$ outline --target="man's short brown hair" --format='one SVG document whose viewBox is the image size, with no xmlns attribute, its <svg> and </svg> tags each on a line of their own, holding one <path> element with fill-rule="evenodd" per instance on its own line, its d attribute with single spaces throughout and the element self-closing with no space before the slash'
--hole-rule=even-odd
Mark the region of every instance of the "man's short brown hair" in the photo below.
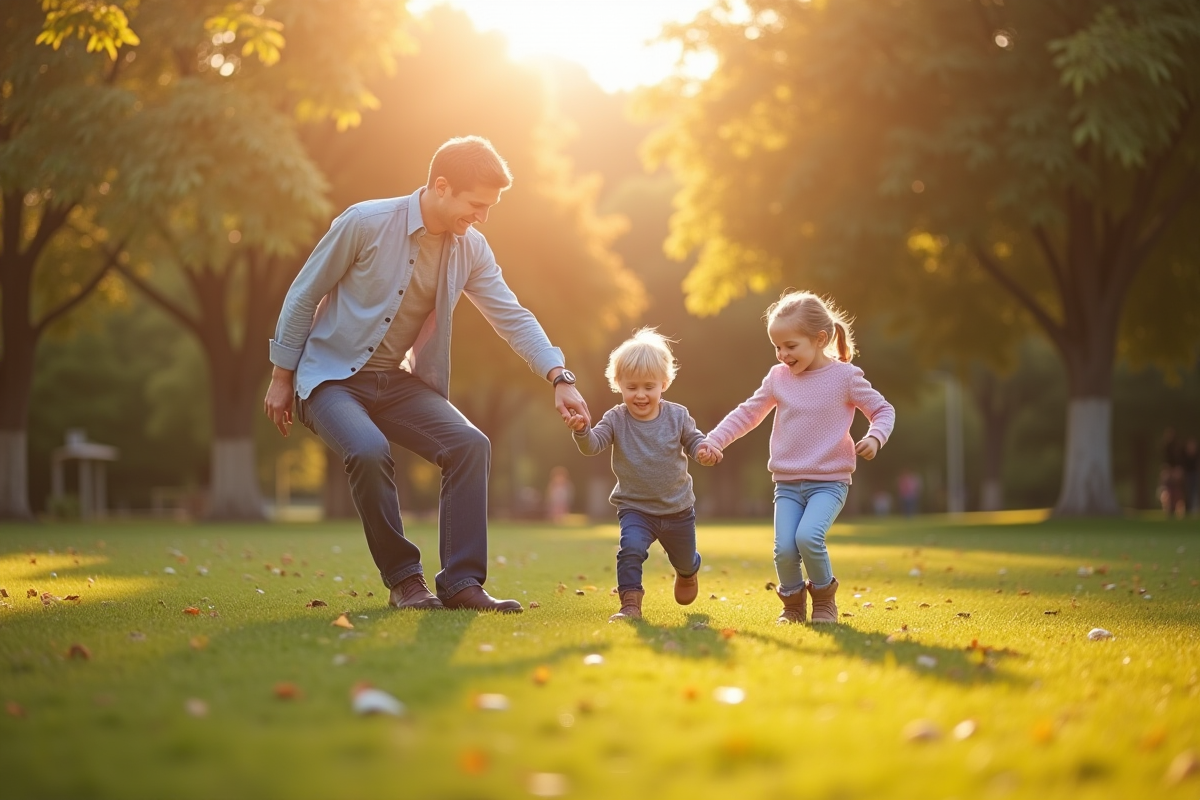
<svg viewBox="0 0 1200 800">
<path fill-rule="evenodd" d="M 431 160 L 427 182 L 428 188 L 432 189 L 437 177 L 444 177 L 450 185 L 453 194 L 479 187 L 506 189 L 512 184 L 512 176 L 506 163 L 487 139 L 478 136 L 454 137 L 439 147 Z"/>
</svg>

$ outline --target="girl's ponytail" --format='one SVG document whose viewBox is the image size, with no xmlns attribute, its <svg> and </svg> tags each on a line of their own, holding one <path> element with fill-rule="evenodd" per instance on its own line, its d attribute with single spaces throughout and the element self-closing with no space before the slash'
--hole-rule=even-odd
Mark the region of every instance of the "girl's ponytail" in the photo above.
<svg viewBox="0 0 1200 800">
<path fill-rule="evenodd" d="M 834 339 L 836 346 L 839 360 L 843 362 L 850 362 L 855 354 L 855 347 L 853 339 L 848 326 L 839 316 L 834 318 Z"/>
</svg>

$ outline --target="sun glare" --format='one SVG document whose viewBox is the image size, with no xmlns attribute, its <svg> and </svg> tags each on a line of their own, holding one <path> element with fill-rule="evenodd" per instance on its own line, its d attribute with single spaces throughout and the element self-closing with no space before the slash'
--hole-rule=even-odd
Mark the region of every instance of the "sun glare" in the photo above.
<svg viewBox="0 0 1200 800">
<path fill-rule="evenodd" d="M 448 0 L 416 0 L 408 5 L 414 14 L 419 14 L 436 5 L 447 4 L 465 11 L 480 30 L 500 32 L 508 40 L 510 55 L 519 60 L 549 55 L 580 63 L 605 91 L 618 91 L 658 82 L 672 72 L 679 55 L 679 49 L 671 44 L 653 41 L 661 34 L 664 24 L 688 20 L 711 4 L 711 0 Z M 713 67 L 707 58 L 687 61 L 686 72 L 697 77 L 705 77 Z"/>
</svg>

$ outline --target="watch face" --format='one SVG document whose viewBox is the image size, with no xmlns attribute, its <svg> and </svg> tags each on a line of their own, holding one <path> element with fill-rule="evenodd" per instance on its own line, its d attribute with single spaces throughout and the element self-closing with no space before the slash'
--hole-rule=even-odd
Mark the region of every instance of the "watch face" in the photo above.
<svg viewBox="0 0 1200 800">
<path fill-rule="evenodd" d="M 562 378 L 568 383 L 573 384 L 576 382 L 576 378 L 574 374 L 570 371 L 564 368 L 561 374 L 561 378 Z"/>
</svg>

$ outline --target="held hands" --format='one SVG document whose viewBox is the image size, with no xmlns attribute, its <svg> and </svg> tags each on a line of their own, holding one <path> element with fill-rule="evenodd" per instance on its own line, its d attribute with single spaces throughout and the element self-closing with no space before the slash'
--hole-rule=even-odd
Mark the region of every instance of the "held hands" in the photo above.
<svg viewBox="0 0 1200 800">
<path fill-rule="evenodd" d="M 696 459 L 702 466 L 713 466 L 720 462 L 723 458 L 723 452 L 713 444 L 706 440 L 701 443 L 697 449 Z"/>
<path fill-rule="evenodd" d="M 567 426 L 576 433 L 581 433 L 588 429 L 589 423 L 586 417 L 573 413 L 565 421 Z"/>
<path fill-rule="evenodd" d="M 590 415 L 586 403 L 577 388 L 572 384 L 561 382 L 554 388 L 556 408 L 564 421 L 568 426 L 572 426 L 572 418 L 581 415 L 586 425 L 590 425 Z M 556 368 L 547 375 L 547 380 L 553 380 L 560 368 Z"/>
<path fill-rule="evenodd" d="M 855 449 L 856 454 L 867 460 L 872 460 L 876 455 L 881 445 L 879 441 L 873 436 L 866 436 L 856 444 Z"/>
<path fill-rule="evenodd" d="M 276 426 L 283 437 L 287 437 L 293 420 L 292 413 L 295 393 L 294 384 L 294 372 L 276 366 L 272 373 L 272 379 L 264 399 L 264 411 L 268 417 Z"/>
</svg>

